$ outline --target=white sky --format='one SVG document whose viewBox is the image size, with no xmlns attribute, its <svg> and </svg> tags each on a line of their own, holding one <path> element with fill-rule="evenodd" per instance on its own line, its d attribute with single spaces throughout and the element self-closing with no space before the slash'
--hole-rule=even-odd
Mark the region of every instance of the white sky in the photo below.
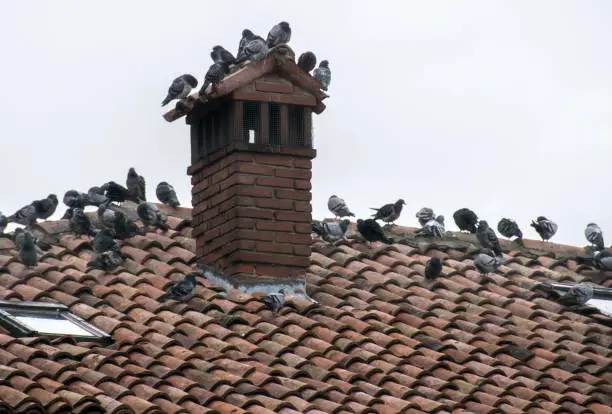
<svg viewBox="0 0 612 414">
<path fill-rule="evenodd" d="M 315 119 L 315 143 L 318 153 L 313 172 L 313 216 L 327 218 L 326 200 L 332 192 L 344 197 L 358 216 L 369 214 L 369 209 L 402 197 L 408 202 L 399 224 L 416 225 L 415 212 L 424 205 L 447 217 L 447 229 L 455 229 L 451 214 L 460 207 L 470 207 L 495 226 L 503 215 L 517 220 L 528 238 L 537 236 L 528 226 L 530 219 L 543 214 L 559 223 L 559 231 L 553 241 L 584 245 L 583 227 L 594 220 L 612 237 L 612 193 L 605 184 L 612 171 L 612 2 L 604 0 L 473 1 L 312 1 L 306 2 L 236 1 L 217 4 L 201 1 L 137 1 L 55 1 L 5 2 L 0 19 L 0 89 L 0 125 L 1 149 L 0 176 L 4 177 L 0 210 L 6 214 L 53 191 L 61 198 L 68 188 L 86 189 L 112 179 L 123 183 L 130 165 L 147 177 L 150 199 L 158 181 L 167 180 L 175 186 L 184 205 L 190 202 L 190 182 L 186 172 L 189 161 L 189 131 L 183 120 L 170 124 L 162 120 L 160 105 L 173 78 L 188 71 L 201 80 L 210 63 L 209 50 L 218 43 L 235 53 L 242 29 L 246 27 L 265 37 L 271 26 L 284 19 L 293 27 L 292 47 L 298 54 L 308 49 L 330 62 L 333 75 L 326 111 Z"/>
</svg>

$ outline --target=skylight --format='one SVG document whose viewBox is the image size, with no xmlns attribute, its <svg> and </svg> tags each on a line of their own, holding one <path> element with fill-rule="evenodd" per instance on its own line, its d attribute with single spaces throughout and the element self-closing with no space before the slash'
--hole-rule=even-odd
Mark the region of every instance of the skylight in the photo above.
<svg viewBox="0 0 612 414">
<path fill-rule="evenodd" d="M 49 337 L 72 336 L 84 341 L 95 341 L 107 343 L 112 341 L 111 336 L 102 331 L 70 312 L 66 306 L 61 304 L 44 302 L 17 302 L 0 300 L 0 325 L 16 337 L 51 336 Z"/>
<path fill-rule="evenodd" d="M 612 288 L 606 288 L 597 286 L 593 286 L 594 293 L 593 298 L 586 302 L 586 305 L 597 309 L 603 314 L 612 317 Z M 566 292 L 572 285 L 556 283 L 550 283 L 554 288 L 561 292 Z"/>
</svg>

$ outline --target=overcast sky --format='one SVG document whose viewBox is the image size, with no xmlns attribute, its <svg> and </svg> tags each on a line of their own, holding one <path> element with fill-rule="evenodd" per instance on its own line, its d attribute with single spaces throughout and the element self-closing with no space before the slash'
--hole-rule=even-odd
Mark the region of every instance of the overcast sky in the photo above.
<svg viewBox="0 0 612 414">
<path fill-rule="evenodd" d="M 403 197 L 407 203 L 399 224 L 416 226 L 415 211 L 426 205 L 447 217 L 447 229 L 455 229 L 451 213 L 464 206 L 496 225 L 500 217 L 516 218 L 528 238 L 538 237 L 527 224 L 534 216 L 545 215 L 559 223 L 556 242 L 585 245 L 583 230 L 589 220 L 600 224 L 612 242 L 612 193 L 609 182 L 612 171 L 612 2 L 604 0 L 444 1 L 236 1 L 214 4 L 202 1 L 107 1 L 99 3 L 76 1 L 5 1 L 0 19 L 0 90 L 1 175 L 4 179 L 0 208 L 6 215 L 36 198 L 74 188 L 84 190 L 112 179 L 122 183 L 130 165 L 147 177 L 150 199 L 160 179 L 174 183 L 182 203 L 190 205 L 189 130 L 182 119 L 171 124 L 162 119 L 160 104 L 173 78 L 188 71 L 201 80 L 210 63 L 209 50 L 220 43 L 235 53 L 242 29 L 247 27 L 264 37 L 272 25 L 285 19 L 294 30 L 290 44 L 297 53 L 312 49 L 320 60 L 328 58 L 333 75 L 326 111 L 314 120 L 317 153 L 313 173 L 313 206 L 315 218 L 329 217 L 325 201 L 332 192 L 343 197 L 359 217 L 370 213 L 368 209 Z"/>
</svg>

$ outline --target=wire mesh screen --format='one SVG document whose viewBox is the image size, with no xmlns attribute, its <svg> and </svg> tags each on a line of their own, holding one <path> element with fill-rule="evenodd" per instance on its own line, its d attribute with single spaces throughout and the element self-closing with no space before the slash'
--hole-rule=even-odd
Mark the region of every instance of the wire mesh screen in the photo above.
<svg viewBox="0 0 612 414">
<path fill-rule="evenodd" d="M 243 116 L 242 122 L 243 140 L 244 142 L 253 143 L 259 141 L 261 132 L 260 109 L 260 102 L 244 101 L 243 104 Z"/>
<path fill-rule="evenodd" d="M 288 105 L 288 115 L 289 135 L 288 144 L 292 146 L 305 146 L 305 142 L 306 130 L 304 120 L 304 108 L 300 106 L 292 105 Z"/>
<path fill-rule="evenodd" d="M 281 115 L 280 104 L 274 103 L 269 103 L 269 144 L 277 145 L 281 144 Z"/>
</svg>

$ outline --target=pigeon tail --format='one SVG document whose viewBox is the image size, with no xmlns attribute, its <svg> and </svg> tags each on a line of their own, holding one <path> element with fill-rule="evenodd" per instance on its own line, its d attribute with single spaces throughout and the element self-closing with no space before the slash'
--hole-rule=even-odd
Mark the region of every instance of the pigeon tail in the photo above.
<svg viewBox="0 0 612 414">
<path fill-rule="evenodd" d="M 165 294 L 158 298 L 158 302 L 164 302 L 168 300 L 172 299 L 172 294 L 170 293 L 165 293 Z"/>
<path fill-rule="evenodd" d="M 162 102 L 161 105 L 162 107 L 167 105 L 172 99 L 172 97 L 168 95 Z"/>
<path fill-rule="evenodd" d="M 393 244 L 393 240 L 388 237 L 383 235 L 381 239 L 382 242 L 386 244 Z"/>
</svg>

